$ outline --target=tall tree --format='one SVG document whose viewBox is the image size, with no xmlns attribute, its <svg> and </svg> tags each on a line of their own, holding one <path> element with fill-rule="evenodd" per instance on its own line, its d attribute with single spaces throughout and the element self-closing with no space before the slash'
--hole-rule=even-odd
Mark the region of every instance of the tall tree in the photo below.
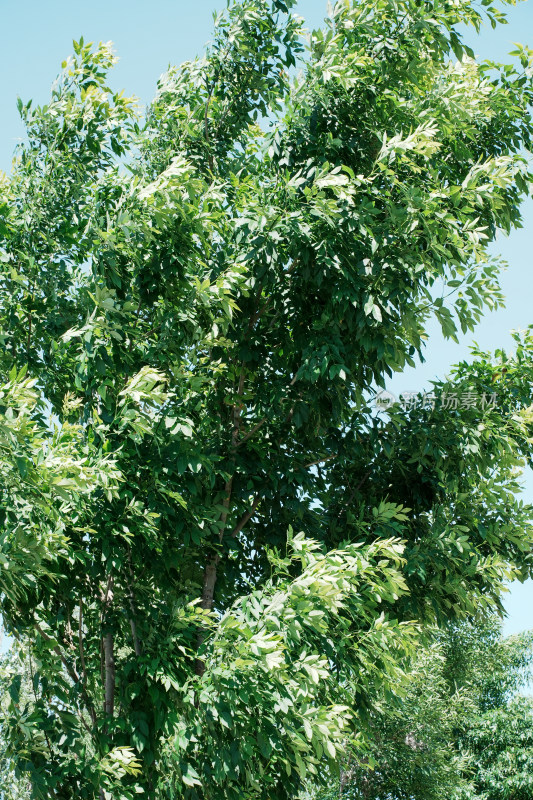
<svg viewBox="0 0 533 800">
<path fill-rule="evenodd" d="M 533 337 L 526 331 L 504 369 L 481 353 L 438 390 L 438 401 L 377 416 L 369 401 L 374 388 L 422 354 L 427 320 L 435 314 L 448 337 L 473 328 L 484 308 L 499 305 L 498 264 L 486 251 L 498 231 L 521 225 L 519 205 L 531 186 L 525 152 L 530 147 L 531 52 L 521 48 L 517 66 L 476 63 L 460 39 L 463 22 L 479 28 L 483 14 L 466 0 L 338 2 L 324 29 L 313 34 L 306 55 L 292 0 L 242 0 L 219 17 L 207 55 L 165 75 L 145 121 L 136 118 L 134 102 L 108 89 L 107 74 L 114 61 L 110 46 L 76 43 L 45 107 L 19 104 L 28 135 L 0 189 L 0 370 L 14 388 L 36 380 L 34 410 L 5 405 L 5 425 L 28 419 L 22 442 L 8 437 L 1 451 L 11 482 L 2 489 L 2 558 L 21 566 L 22 578 L 2 572 L 2 613 L 11 634 L 33 655 L 38 713 L 28 716 L 14 693 L 7 734 L 18 774 L 30 774 L 34 797 L 286 798 L 344 747 L 350 727 L 358 731 L 357 747 L 366 752 L 371 710 L 394 695 L 419 627 L 496 603 L 504 580 L 531 574 L 531 509 L 516 500 L 517 471 L 530 453 Z M 19 513 L 44 491 L 42 523 Z M 447 397 L 461 391 L 478 398 L 464 407 L 448 407 Z M 52 475 L 41 464 L 55 447 L 66 448 Z M 95 477 L 73 479 L 72 465 L 80 464 Z M 495 24 L 503 14 L 488 4 L 483 11 Z M 37 528 L 38 558 L 27 544 Z"/>
<path fill-rule="evenodd" d="M 318 790 L 315 796 L 322 800 L 344 798 L 348 800 L 431 800 L 444 797 L 454 800 L 502 800 L 508 798 L 531 799 L 531 770 L 533 762 L 533 698 L 521 694 L 530 675 L 533 656 L 533 632 L 502 639 L 500 620 L 475 618 L 467 623 L 453 625 L 435 632 L 430 644 L 421 650 L 412 664 L 409 685 L 400 703 L 377 710 L 372 719 L 373 733 L 371 751 L 366 758 L 344 760 L 339 779 L 332 775 L 330 791 Z"/>
</svg>

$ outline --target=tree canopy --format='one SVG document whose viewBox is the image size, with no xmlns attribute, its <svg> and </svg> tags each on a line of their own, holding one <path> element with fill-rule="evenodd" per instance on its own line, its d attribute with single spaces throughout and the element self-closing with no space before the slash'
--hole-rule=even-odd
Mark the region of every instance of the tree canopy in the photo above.
<svg viewBox="0 0 533 800">
<path fill-rule="evenodd" d="M 370 752 L 366 759 L 344 758 L 339 776 L 331 775 L 330 790 L 317 789 L 312 795 L 323 800 L 343 798 L 347 800 L 437 800 L 444 797 L 454 800 L 502 800 L 509 797 L 527 800 L 531 797 L 533 754 L 533 697 L 521 694 L 531 678 L 533 634 L 529 633 L 502 638 L 500 620 L 478 618 L 436 630 L 426 646 L 419 651 L 410 668 L 410 679 L 404 695 L 397 704 L 376 709 L 371 722 L 373 730 Z"/>
<path fill-rule="evenodd" d="M 292 0 L 241 0 L 219 16 L 205 56 L 164 74 L 144 120 L 131 99 L 108 88 L 108 73 L 115 60 L 110 45 L 76 42 L 45 106 L 19 102 L 28 136 L 0 184 L 0 516 L 0 609 L 8 631 L 32 658 L 31 703 L 14 674 L 3 732 L 15 774 L 30 780 L 33 798 L 265 798 L 293 798 L 307 779 L 321 781 L 342 752 L 368 757 L 373 711 L 402 690 L 409 658 L 426 627 L 497 606 L 504 581 L 532 575 L 532 509 L 517 498 L 520 470 L 531 461 L 533 330 L 517 334 L 515 354 L 477 352 L 436 388 L 433 401 L 377 414 L 370 399 L 392 374 L 422 358 L 428 322 L 435 315 L 447 337 L 473 329 L 483 311 L 501 304 L 499 262 L 487 249 L 498 233 L 520 225 L 520 203 L 530 190 L 532 51 L 519 47 L 514 64 L 477 63 L 461 39 L 465 23 L 478 31 L 484 16 L 496 25 L 504 15 L 484 0 L 479 9 L 465 0 L 337 2 L 323 29 L 313 33 L 307 46 Z M 461 391 L 475 399 L 464 409 L 445 400 Z"/>
</svg>

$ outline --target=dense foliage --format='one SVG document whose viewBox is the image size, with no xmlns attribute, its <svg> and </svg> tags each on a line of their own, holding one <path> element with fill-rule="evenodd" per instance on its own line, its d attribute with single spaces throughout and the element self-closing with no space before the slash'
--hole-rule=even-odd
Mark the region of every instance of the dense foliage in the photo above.
<svg viewBox="0 0 533 800">
<path fill-rule="evenodd" d="M 419 653 L 412 666 L 411 680 L 400 703 L 393 707 L 382 707 L 373 716 L 371 753 L 367 759 L 343 761 L 339 779 L 332 776 L 332 787 L 327 793 L 319 789 L 316 795 L 321 800 L 344 798 L 348 800 L 431 800 L 445 797 L 451 800 L 501 800 L 508 798 L 528 800 L 532 797 L 533 753 L 533 698 L 520 694 L 531 675 L 533 656 L 533 633 L 501 639 L 499 624 L 493 619 L 476 619 L 473 623 L 457 625 L 435 632 L 432 643 Z"/>
<path fill-rule="evenodd" d="M 427 320 L 436 315 L 446 336 L 472 329 L 484 309 L 499 305 L 498 264 L 486 250 L 498 232 L 520 225 L 520 201 L 530 189 L 532 53 L 519 48 L 516 67 L 476 63 L 460 41 L 463 22 L 479 29 L 483 13 L 465 0 L 337 2 L 324 29 L 313 34 L 307 51 L 291 0 L 241 0 L 220 16 L 206 56 L 165 74 L 145 121 L 137 119 L 133 101 L 108 89 L 111 47 L 77 42 L 45 106 L 20 103 L 28 137 L 0 185 L 0 418 L 1 612 L 9 632 L 33 662 L 31 703 L 14 675 L 3 730 L 15 776 L 30 780 L 33 798 L 270 798 L 292 798 L 307 779 L 320 780 L 343 751 L 365 759 L 371 749 L 373 712 L 399 692 L 420 628 L 497 604 L 504 581 L 532 574 L 532 509 L 516 499 L 519 471 L 530 457 L 533 338 L 530 331 L 518 335 L 515 355 L 478 353 L 436 390 L 436 401 L 378 414 L 369 401 L 376 387 L 422 354 Z M 461 391 L 475 398 L 466 408 L 449 407 L 444 398 Z M 502 13 L 484 2 L 482 10 L 495 24 Z"/>
</svg>

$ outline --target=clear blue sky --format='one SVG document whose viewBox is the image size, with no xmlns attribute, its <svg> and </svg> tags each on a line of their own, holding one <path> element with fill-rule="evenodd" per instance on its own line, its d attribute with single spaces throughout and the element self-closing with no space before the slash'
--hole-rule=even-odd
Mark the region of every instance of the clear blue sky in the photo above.
<svg viewBox="0 0 533 800">
<path fill-rule="evenodd" d="M 13 149 L 24 133 L 16 108 L 16 97 L 41 103 L 46 101 L 51 83 L 58 71 L 61 62 L 71 51 L 71 41 L 83 35 L 86 41 L 113 41 L 120 60 L 112 80 L 113 86 L 139 98 L 142 104 L 148 103 L 153 96 L 158 78 L 169 64 L 177 64 L 200 53 L 212 30 L 212 12 L 226 7 L 224 0 L 150 0 L 94 0 L 89 4 L 68 0 L 0 0 L 2 27 L 0 56 L 0 169 L 9 172 Z M 474 337 L 483 348 L 511 347 L 509 331 L 533 323 L 533 272 L 531 265 L 533 222 L 533 201 L 525 207 L 524 229 L 498 241 L 498 251 L 509 261 L 509 270 L 503 275 L 503 286 L 507 299 L 507 307 L 486 317 L 473 336 L 464 337 L 459 345 L 443 341 L 437 329 L 428 346 L 425 364 L 395 379 L 390 388 L 394 391 L 426 389 L 431 378 L 443 377 L 450 365 L 468 356 L 468 347 Z M 494 31 L 487 27 L 478 38 L 468 33 L 468 41 L 481 58 L 504 59 L 516 41 L 533 46 L 533 0 L 528 0 L 509 10 L 509 24 Z M 505 627 L 508 633 L 533 627 L 533 581 L 514 586 L 506 602 L 509 617 Z M 326 13 L 327 0 L 300 0 L 298 10 L 312 28 L 318 26 Z M 525 499 L 533 502 L 533 481 L 529 475 L 525 489 Z"/>
</svg>

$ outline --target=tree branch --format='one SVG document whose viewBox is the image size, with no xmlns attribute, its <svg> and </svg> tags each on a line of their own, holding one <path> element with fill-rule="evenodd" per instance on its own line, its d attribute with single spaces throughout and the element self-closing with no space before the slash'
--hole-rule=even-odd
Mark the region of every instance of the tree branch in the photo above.
<svg viewBox="0 0 533 800">
<path fill-rule="evenodd" d="M 130 609 L 131 613 L 130 624 L 133 640 L 135 653 L 138 658 L 142 653 L 142 648 L 137 634 L 136 621 L 137 612 L 135 602 L 135 598 L 133 590 L 133 586 L 134 574 L 131 555 L 131 549 L 128 547 L 128 561 L 130 576 L 130 582 L 128 585 L 128 596 Z"/>
<path fill-rule="evenodd" d="M 205 566 L 201 602 L 201 609 L 211 611 L 214 600 L 214 592 L 217 579 L 217 569 L 221 558 L 217 553 L 212 560 Z M 240 375 L 236 399 L 233 405 L 233 424 L 231 438 L 231 450 L 234 460 L 237 444 L 241 421 L 241 398 L 244 390 L 245 370 L 243 365 Z M 222 543 L 230 506 L 234 477 L 233 473 L 226 482 L 224 490 L 225 494 L 223 501 L 223 510 L 220 516 L 220 523 L 219 542 Z M 202 660 L 197 658 L 195 662 L 195 674 L 201 676 L 205 671 L 205 664 Z M 205 638 L 205 632 L 200 628 L 197 637 L 197 651 Z"/>
<path fill-rule="evenodd" d="M 96 725 L 96 713 L 92 702 L 86 690 L 85 685 L 73 666 L 68 663 L 59 646 L 55 643 L 53 638 L 48 635 L 41 627 L 38 622 L 34 622 L 35 628 L 45 641 L 53 645 L 52 649 L 60 659 L 68 674 L 72 681 L 80 686 L 81 694 L 84 700 L 94 725 Z M 92 734 L 94 732 L 88 731 Z"/>
<path fill-rule="evenodd" d="M 304 469 L 306 469 L 324 462 L 337 458 L 338 454 L 332 454 L 334 455 L 325 456 L 318 459 L 314 461 L 308 463 L 303 466 Z"/>
<path fill-rule="evenodd" d="M 114 641 L 113 634 L 110 632 L 104 636 L 103 642 L 105 662 L 104 707 L 104 712 L 106 716 L 113 716 L 114 712 L 115 671 L 114 650 Z"/>
<path fill-rule="evenodd" d="M 209 125 L 208 116 L 209 108 L 213 94 L 215 86 L 215 82 L 213 82 L 210 88 L 207 99 L 205 108 L 204 117 L 204 124 L 205 140 L 209 148 L 210 144 Z M 213 172 L 214 166 L 214 162 L 212 153 L 208 154 L 209 165 L 211 172 Z"/>
<path fill-rule="evenodd" d="M 41 627 L 38 622 L 35 622 L 35 627 L 44 640 L 52 644 L 52 649 L 60 659 L 66 670 L 70 678 L 76 683 L 81 683 L 80 679 L 74 667 L 70 665 L 61 650 L 59 646 L 55 643 L 53 638 L 48 635 Z"/>
<path fill-rule="evenodd" d="M 237 524 L 231 532 L 231 536 L 235 537 L 239 534 L 246 524 L 253 516 L 261 500 L 262 499 L 260 495 L 257 495 L 254 500 L 251 509 L 245 513 Z"/>
<path fill-rule="evenodd" d="M 83 679 L 83 685 L 85 686 L 87 683 L 87 676 L 84 652 L 83 641 L 83 632 L 82 628 L 83 620 L 83 600 L 80 595 L 79 606 L 79 621 L 78 638 L 79 642 L 80 662 L 82 671 Z"/>
<path fill-rule="evenodd" d="M 258 430 L 260 430 L 267 421 L 267 418 L 265 417 L 258 423 L 239 440 L 236 447 L 239 447 L 252 437 Z"/>
<path fill-rule="evenodd" d="M 35 679 L 31 654 L 31 652 L 28 652 L 29 665 L 32 688 L 33 693 L 35 700 L 36 705 L 38 704 L 38 700 L 37 693 L 35 687 Z M 53 753 L 50 742 L 49 738 L 45 729 L 43 731 L 51 758 L 53 758 Z"/>
</svg>

